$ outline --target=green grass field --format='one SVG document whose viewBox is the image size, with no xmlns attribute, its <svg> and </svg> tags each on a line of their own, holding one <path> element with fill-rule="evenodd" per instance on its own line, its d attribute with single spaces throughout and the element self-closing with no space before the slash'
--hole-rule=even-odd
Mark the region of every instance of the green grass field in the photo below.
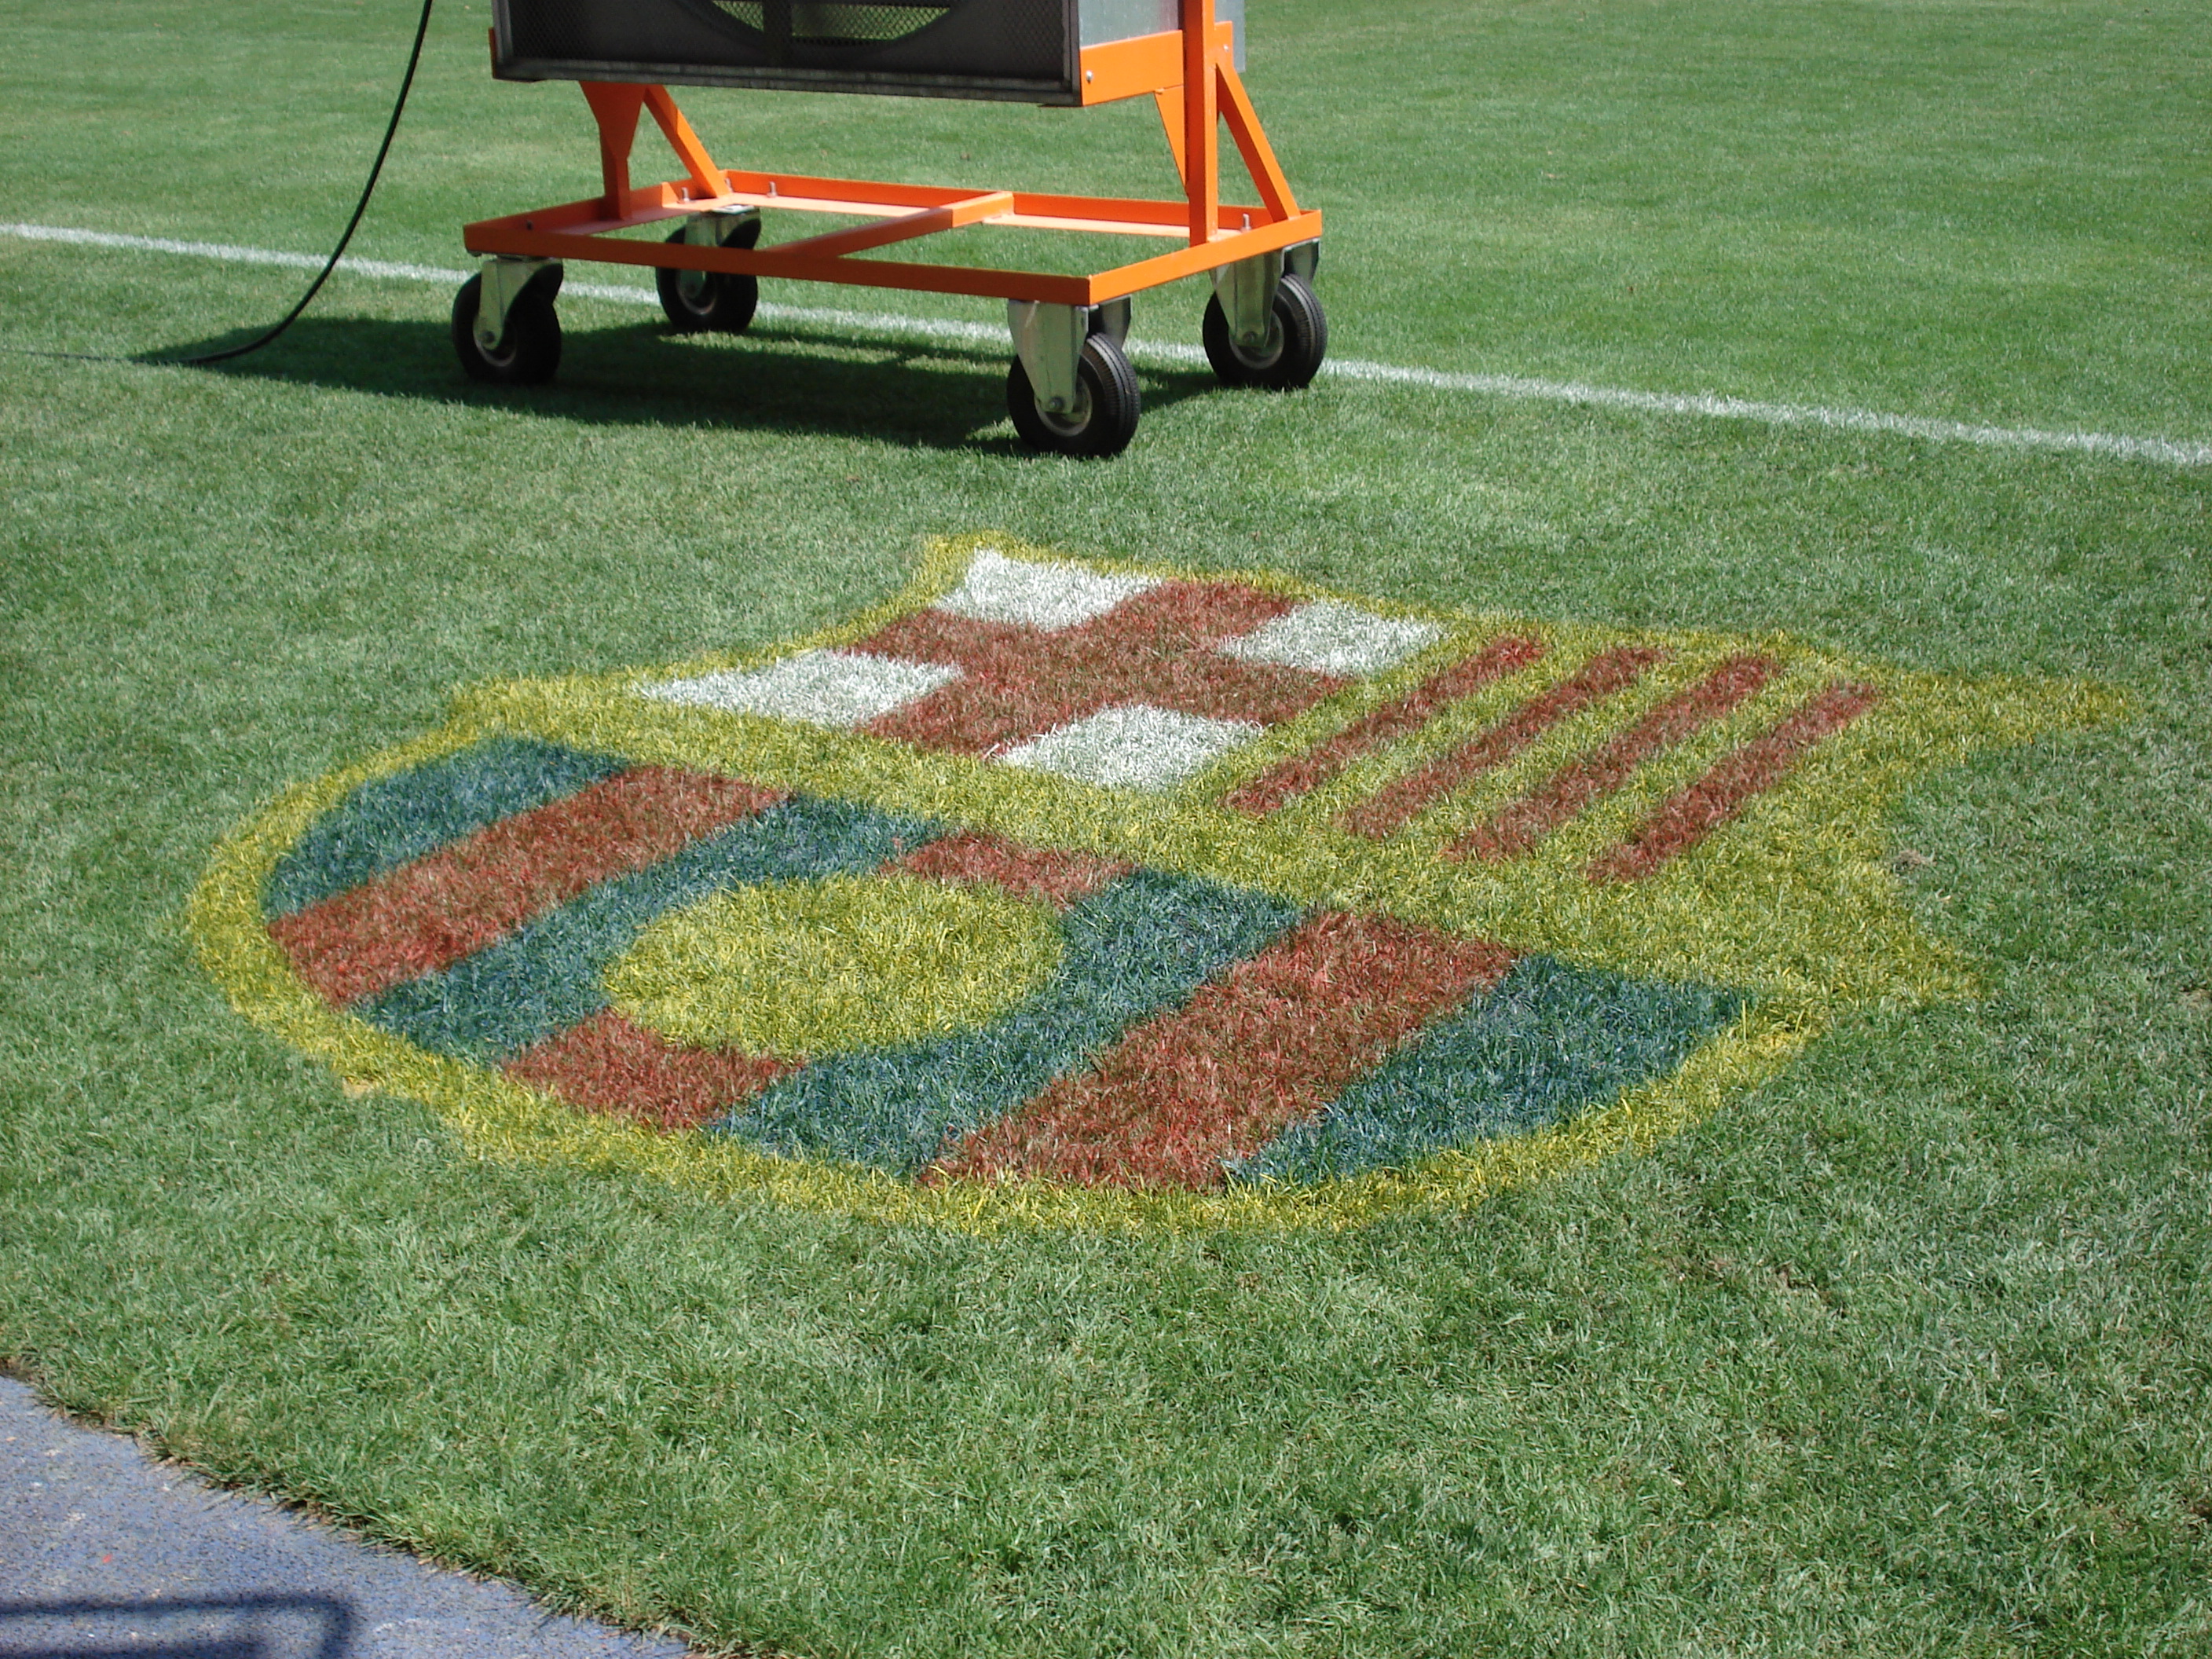
<svg viewBox="0 0 2212 1659">
<path fill-rule="evenodd" d="M 785 318 L 740 338 L 674 338 L 649 308 L 574 298 L 560 384 L 527 396 L 471 388 L 451 358 L 444 288 L 343 275 L 277 347 L 217 372 L 0 356 L 0 1358 L 63 1404 L 205 1469 L 594 1613 L 732 1651 L 822 1655 L 2189 1656 L 2212 1645 L 2212 538 L 2207 467 L 1330 379 L 1292 398 L 1224 394 L 1204 372 L 1142 359 L 1146 420 L 1125 458 L 1091 466 L 1027 455 L 1004 416 L 1005 351 Z M 359 1093 L 238 1018 L 196 960 L 183 910 L 217 840 L 280 789 L 434 726 L 454 687 L 741 650 L 817 628 L 896 592 L 928 537 L 989 529 L 1083 554 L 1297 577 L 1406 602 L 1620 625 L 1773 630 L 1920 670 L 2094 679 L 2128 695 L 2131 717 L 1924 778 L 1890 826 L 1913 912 L 1974 969 L 1973 999 L 1856 1011 L 1778 1079 L 1663 1146 L 1443 1214 L 1336 1233 L 963 1235 L 703 1199 L 644 1181 L 471 1160 L 426 1106 Z M 2202 143 L 2212 65 L 2200 6 L 2076 0 L 1343 5 L 1252 0 L 1251 86 L 1294 181 L 1330 218 L 1322 285 L 1339 358 L 2017 427 L 2212 442 L 2212 183 Z M 322 252 L 357 189 L 404 55 L 407 0 L 233 5 L 5 0 L 0 220 Z M 1159 194 L 1171 184 L 1152 116 L 710 93 L 685 102 L 726 165 Z M 594 189 L 590 125 L 574 88 L 489 81 L 483 0 L 447 0 L 359 256 L 459 267 L 459 224 Z M 113 353 L 227 343 L 290 304 L 299 271 L 0 237 L 0 346 Z M 769 300 L 995 321 L 992 306 L 811 289 Z M 1139 337 L 1194 343 L 1201 289 L 1139 304 Z"/>
</svg>

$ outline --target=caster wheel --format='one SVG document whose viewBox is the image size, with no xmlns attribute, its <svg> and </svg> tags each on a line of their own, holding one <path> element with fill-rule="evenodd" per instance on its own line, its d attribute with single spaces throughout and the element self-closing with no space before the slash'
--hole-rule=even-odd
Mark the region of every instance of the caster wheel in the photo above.
<svg viewBox="0 0 2212 1659">
<path fill-rule="evenodd" d="M 1120 349 L 1105 335 L 1092 335 L 1085 341 L 1079 364 L 1079 390 L 1074 409 L 1057 413 L 1039 406 L 1029 376 L 1018 357 L 1010 371 L 1007 390 L 1009 412 L 1019 435 L 1032 449 L 1082 459 L 1107 459 L 1121 453 L 1134 435 L 1142 409 L 1136 374 Z"/>
<path fill-rule="evenodd" d="M 482 276 L 471 276 L 457 293 L 453 313 L 452 339 L 465 373 L 473 380 L 497 385 L 536 385 L 552 380 L 562 356 L 562 331 L 551 296 L 533 284 L 508 308 L 504 335 L 496 348 L 488 351 L 477 342 L 474 331 L 482 284 Z"/>
<path fill-rule="evenodd" d="M 1327 350 L 1327 325 L 1321 302 L 1301 277 L 1286 272 L 1280 283 L 1273 309 L 1267 338 L 1257 351 L 1249 351 L 1235 342 L 1218 297 L 1208 300 L 1201 331 L 1206 354 L 1218 380 L 1228 386 L 1285 391 L 1305 387 L 1316 376 Z"/>
<path fill-rule="evenodd" d="M 750 325 L 758 304 L 758 281 L 752 276 L 659 268 L 655 273 L 659 300 L 672 326 L 679 332 L 717 331 L 739 333 Z M 751 218 L 727 246 L 750 248 L 757 243 L 760 232 L 759 220 Z M 680 229 L 665 239 L 671 245 L 684 242 L 685 234 Z"/>
</svg>

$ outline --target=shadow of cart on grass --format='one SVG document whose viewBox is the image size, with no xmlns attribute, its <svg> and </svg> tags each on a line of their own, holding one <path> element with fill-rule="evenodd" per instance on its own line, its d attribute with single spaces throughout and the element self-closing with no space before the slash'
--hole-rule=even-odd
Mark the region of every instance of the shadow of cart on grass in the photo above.
<svg viewBox="0 0 2212 1659">
<path fill-rule="evenodd" d="M 832 334 L 761 321 L 742 336 L 679 335 L 654 322 L 568 329 L 557 380 L 536 387 L 490 387 L 466 380 L 457 362 L 446 325 L 441 323 L 331 317 L 304 319 L 264 352 L 209 368 L 207 373 L 502 409 L 543 418 L 587 424 L 653 425 L 862 437 L 916 447 L 995 453 L 1042 460 L 1015 436 L 1006 412 L 1006 383 L 1012 348 L 923 339 L 859 330 Z M 1139 376 L 1147 413 L 1218 389 L 1207 372 L 1146 368 Z M 154 356 L 177 358 L 232 344 L 224 338 L 176 345 Z"/>
</svg>

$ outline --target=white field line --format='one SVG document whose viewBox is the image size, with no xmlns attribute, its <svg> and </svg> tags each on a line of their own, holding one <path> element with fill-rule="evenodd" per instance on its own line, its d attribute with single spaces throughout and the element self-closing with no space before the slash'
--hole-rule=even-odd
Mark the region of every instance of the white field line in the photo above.
<svg viewBox="0 0 2212 1659">
<path fill-rule="evenodd" d="M 1808 427 L 2020 450 L 2069 452 L 2180 466 L 2212 465 L 2212 444 L 2094 432 L 2003 427 L 1821 405 L 1787 404 L 1697 394 L 1671 394 L 1517 376 L 1441 371 L 1358 360 L 1332 359 L 1322 373 L 1355 381 L 1630 410 L 1641 413 L 1749 421 L 1775 426 Z M 320 270 L 325 257 L 232 245 L 125 234 L 0 221 L 0 234 L 26 240 L 308 270 Z M 1005 328 L 983 323 L 763 303 L 757 313 L 763 320 L 875 332 L 921 339 L 988 344 L 1006 343 Z M 469 271 L 348 257 L 340 262 L 341 270 L 373 278 L 458 285 Z M 636 286 L 566 282 L 562 295 L 647 306 L 657 304 L 653 289 Z M 1205 362 L 1197 347 L 1133 340 L 1131 356 L 1141 360 L 1185 366 Z"/>
</svg>

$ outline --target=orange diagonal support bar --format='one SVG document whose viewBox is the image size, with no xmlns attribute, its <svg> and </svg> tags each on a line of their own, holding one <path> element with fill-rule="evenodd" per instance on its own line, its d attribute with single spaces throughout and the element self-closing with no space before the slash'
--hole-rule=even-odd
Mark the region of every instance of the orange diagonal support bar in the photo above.
<svg viewBox="0 0 2212 1659">
<path fill-rule="evenodd" d="M 1177 176 L 1182 178 L 1186 169 L 1187 134 L 1184 128 L 1184 103 L 1182 86 L 1178 85 L 1158 89 L 1154 94 L 1160 118 L 1170 148 Z"/>
<path fill-rule="evenodd" d="M 997 191 L 980 194 L 942 206 L 884 220 L 878 222 L 780 245 L 774 251 L 776 255 L 799 258 L 834 258 L 965 226 L 1014 210 L 1012 192 Z"/>
<path fill-rule="evenodd" d="M 643 88 L 643 100 L 687 171 L 695 189 L 710 197 L 721 196 L 727 189 L 723 174 L 664 86 L 652 85 Z"/>
<path fill-rule="evenodd" d="M 648 109 L 687 171 L 694 189 L 706 198 L 718 198 L 726 193 L 727 186 L 704 146 L 664 87 L 635 83 L 582 82 L 579 83 L 598 122 L 606 216 L 616 221 L 628 216 L 631 195 L 629 167 L 641 110 Z"/>
<path fill-rule="evenodd" d="M 1279 163 L 1239 76 L 1231 65 L 1224 62 L 1218 68 L 1222 115 L 1271 216 L 1279 220 L 1295 216 L 1299 211 L 1291 186 Z"/>
<path fill-rule="evenodd" d="M 1210 240 L 1218 224 L 1218 113 L 1215 67 L 1213 0 L 1182 0 L 1183 62 L 1183 174 L 1189 211 L 1189 238 L 1192 246 L 1202 246 Z"/>
</svg>

